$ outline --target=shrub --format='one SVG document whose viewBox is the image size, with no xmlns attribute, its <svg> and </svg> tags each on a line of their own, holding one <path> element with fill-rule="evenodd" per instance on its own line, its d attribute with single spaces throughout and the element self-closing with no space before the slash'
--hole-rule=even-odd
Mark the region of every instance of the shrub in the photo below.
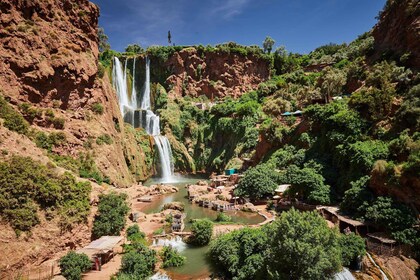
<svg viewBox="0 0 420 280">
<path fill-rule="evenodd" d="M 146 236 L 144 232 L 142 232 L 137 224 L 135 224 L 127 228 L 126 235 L 127 235 L 127 239 L 132 241 L 133 240 L 140 240 L 145 238 Z"/>
<path fill-rule="evenodd" d="M 107 144 L 109 145 L 113 143 L 113 141 L 110 135 L 108 134 L 103 134 L 98 137 L 97 136 L 96 143 L 99 145 Z"/>
<path fill-rule="evenodd" d="M 83 182 L 76 182 L 75 178 L 69 173 L 58 175 L 51 170 L 30 158 L 14 156 L 5 162 L 0 162 L 0 175 L 2 187 L 0 189 L 0 210 L 1 216 L 5 218 L 16 231 L 28 231 L 34 226 L 39 223 L 38 211 L 39 207 L 43 210 L 50 209 L 54 210 L 53 214 L 58 214 L 63 229 L 71 228 L 72 224 L 85 222 L 90 210 L 89 199 L 91 187 L 89 183 Z"/>
<path fill-rule="evenodd" d="M 9 105 L 2 95 L 0 95 L 0 118 L 4 118 L 4 122 L 3 125 L 10 130 L 14 131 L 21 134 L 26 134 L 28 133 L 29 125 L 27 121 L 16 111 Z"/>
<path fill-rule="evenodd" d="M 79 157 L 80 164 L 79 167 L 79 176 L 83 178 L 87 178 L 95 180 L 98 184 L 102 183 L 104 179 L 98 169 L 95 162 L 94 161 L 92 154 L 86 153 L 88 154 L 80 154 Z"/>
<path fill-rule="evenodd" d="M 244 177 L 240 180 L 236 189 L 235 190 L 235 195 L 248 197 L 252 199 L 260 199 L 267 195 L 271 195 L 277 186 L 278 177 L 276 173 L 271 166 L 265 164 L 261 164 L 249 169 L 244 173 Z"/>
<path fill-rule="evenodd" d="M 327 279 L 337 272 L 341 269 L 341 252 L 339 244 L 339 236 L 337 231 L 329 228 L 325 220 L 317 212 L 299 212 L 293 209 L 287 212 L 283 212 L 279 219 L 274 222 L 269 232 L 271 253 L 266 257 L 268 261 L 270 271 L 274 277 L 273 279 Z"/>
<path fill-rule="evenodd" d="M 82 279 L 81 275 L 92 267 L 91 259 L 90 261 L 89 257 L 85 254 L 79 254 L 72 251 L 64 256 L 60 259 L 59 264 L 61 270 L 61 274 L 68 280 L 78 280 Z"/>
<path fill-rule="evenodd" d="M 199 220 L 194 220 L 191 227 L 192 237 L 191 243 L 201 246 L 203 245 L 207 245 L 210 241 L 212 236 L 213 230 L 213 224 L 210 220 L 206 219 L 197 219 Z"/>
<path fill-rule="evenodd" d="M 62 132 L 52 132 L 48 135 L 41 131 L 40 131 L 36 133 L 35 138 L 35 142 L 38 147 L 51 151 L 53 147 L 56 147 L 62 145 L 66 142 L 66 135 Z"/>
<path fill-rule="evenodd" d="M 178 253 L 178 251 L 170 246 L 164 246 L 160 254 L 162 258 L 164 268 L 171 267 L 177 267 L 181 266 L 185 264 L 186 258 Z"/>
<path fill-rule="evenodd" d="M 52 122 L 54 127 L 58 129 L 62 129 L 64 128 L 65 120 L 64 118 L 52 118 L 51 121 Z"/>
<path fill-rule="evenodd" d="M 103 78 L 105 73 L 106 69 L 100 61 L 99 60 L 98 64 L 97 68 L 98 67 L 97 75 L 99 78 Z"/>
<path fill-rule="evenodd" d="M 98 213 L 95 217 L 92 233 L 95 238 L 108 235 L 120 235 L 120 231 L 124 228 L 126 220 L 126 216 L 128 213 L 129 209 L 128 205 L 126 201 L 128 195 L 124 194 L 111 193 L 99 196 Z"/>
<path fill-rule="evenodd" d="M 366 253 L 365 242 L 363 238 L 359 236 L 354 233 L 349 233 L 351 234 L 341 234 L 339 240 L 340 245 L 342 253 L 342 261 L 344 266 L 349 266 L 352 262 L 356 260 L 357 257 L 363 257 Z"/>
<path fill-rule="evenodd" d="M 218 222 L 231 222 L 232 218 L 228 215 L 222 212 L 218 213 L 216 220 Z"/>
<path fill-rule="evenodd" d="M 146 246 L 141 243 L 134 242 L 131 246 L 126 246 L 126 251 L 122 258 L 122 261 L 120 271 L 118 275 L 118 279 L 137 279 L 141 280 L 146 279 L 153 274 L 157 260 L 156 257 L 156 252 L 152 249 L 147 248 Z"/>
<path fill-rule="evenodd" d="M 102 115 L 104 111 L 104 108 L 102 104 L 98 102 L 96 102 L 92 104 L 91 109 L 95 114 L 97 114 Z"/>
</svg>

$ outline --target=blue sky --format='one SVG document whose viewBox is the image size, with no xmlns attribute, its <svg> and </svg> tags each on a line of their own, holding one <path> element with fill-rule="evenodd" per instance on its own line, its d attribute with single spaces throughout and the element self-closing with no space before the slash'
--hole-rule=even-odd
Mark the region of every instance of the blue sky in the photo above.
<svg viewBox="0 0 420 280">
<path fill-rule="evenodd" d="M 288 51 L 306 53 L 321 45 L 332 42 L 336 43 L 351 42 L 359 35 L 371 29 L 376 23 L 375 17 L 385 4 L 386 0 L 90 0 L 99 5 L 101 13 L 99 24 L 104 28 L 113 49 L 123 51 L 128 44 L 137 43 L 144 47 L 152 45 L 167 45 L 167 33 L 169 29 L 172 34 L 172 42 L 177 45 L 214 44 L 232 41 L 245 45 L 261 45 L 267 35 L 271 36 L 276 42 L 275 47 L 284 45 Z"/>
</svg>

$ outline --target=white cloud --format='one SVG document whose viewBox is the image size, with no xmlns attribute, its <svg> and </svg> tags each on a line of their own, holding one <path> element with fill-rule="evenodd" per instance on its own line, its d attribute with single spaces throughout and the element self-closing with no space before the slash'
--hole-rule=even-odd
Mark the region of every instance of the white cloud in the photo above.
<svg viewBox="0 0 420 280">
<path fill-rule="evenodd" d="M 212 10 L 212 14 L 217 14 L 221 15 L 221 17 L 227 20 L 228 20 L 241 13 L 246 6 L 250 1 L 251 0 L 226 0 L 222 1 L 218 0 L 213 4 L 217 6 Z"/>
</svg>

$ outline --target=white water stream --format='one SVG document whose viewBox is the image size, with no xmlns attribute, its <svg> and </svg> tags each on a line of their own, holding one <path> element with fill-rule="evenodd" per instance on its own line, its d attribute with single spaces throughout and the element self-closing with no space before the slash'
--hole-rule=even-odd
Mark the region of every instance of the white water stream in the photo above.
<svg viewBox="0 0 420 280">
<path fill-rule="evenodd" d="M 133 59 L 132 88 L 130 94 L 127 84 L 127 66 L 128 58 L 124 61 L 124 69 L 120 61 L 117 57 L 114 57 L 114 65 L 112 73 L 113 85 L 116 91 L 120 107 L 120 111 L 123 117 L 125 122 L 129 123 L 134 127 L 140 127 L 144 128 L 146 132 L 154 138 L 156 147 L 158 151 L 160 164 L 160 175 L 163 182 L 168 182 L 172 181 L 173 171 L 172 152 L 170 144 L 167 138 L 160 133 L 160 118 L 151 109 L 150 82 L 150 59 L 146 56 L 146 74 L 140 101 L 140 106 L 139 108 L 137 99 L 138 95 L 135 84 L 136 66 L 136 58 Z"/>
</svg>

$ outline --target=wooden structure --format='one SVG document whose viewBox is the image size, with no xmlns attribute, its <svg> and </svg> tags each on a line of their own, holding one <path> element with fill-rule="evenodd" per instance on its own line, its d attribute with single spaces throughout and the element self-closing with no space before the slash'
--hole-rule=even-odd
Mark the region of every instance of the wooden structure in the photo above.
<svg viewBox="0 0 420 280">
<path fill-rule="evenodd" d="M 369 230 L 368 225 L 364 223 L 350 218 L 339 213 L 339 207 L 320 206 L 322 207 L 317 207 L 317 211 L 326 219 L 330 221 L 339 227 L 340 232 L 350 231 L 360 235 L 365 235 Z"/>
<path fill-rule="evenodd" d="M 186 214 L 175 214 L 174 216 L 173 214 L 173 219 L 171 227 L 172 232 L 181 232 L 183 231 L 185 227 L 184 220 L 186 216 Z"/>
<path fill-rule="evenodd" d="M 121 236 L 103 236 L 98 239 L 93 241 L 88 245 L 76 251 L 78 254 L 84 253 L 90 258 L 93 263 L 93 269 L 101 270 L 101 265 L 109 261 L 114 255 L 115 249 L 119 246 L 123 239 Z"/>
<path fill-rule="evenodd" d="M 276 188 L 274 192 L 275 192 L 275 196 L 274 194 L 273 199 L 277 199 L 276 200 L 283 198 L 281 197 L 284 197 L 284 193 L 292 186 L 289 184 L 284 184 L 280 185 Z"/>
<path fill-rule="evenodd" d="M 378 255 L 389 256 L 398 256 L 402 254 L 406 255 L 410 255 L 410 246 L 401 244 L 397 242 L 397 241 L 393 239 L 387 234 L 383 232 L 376 232 L 374 233 L 368 233 L 366 238 L 367 248 L 369 251 L 374 253 Z"/>
</svg>

